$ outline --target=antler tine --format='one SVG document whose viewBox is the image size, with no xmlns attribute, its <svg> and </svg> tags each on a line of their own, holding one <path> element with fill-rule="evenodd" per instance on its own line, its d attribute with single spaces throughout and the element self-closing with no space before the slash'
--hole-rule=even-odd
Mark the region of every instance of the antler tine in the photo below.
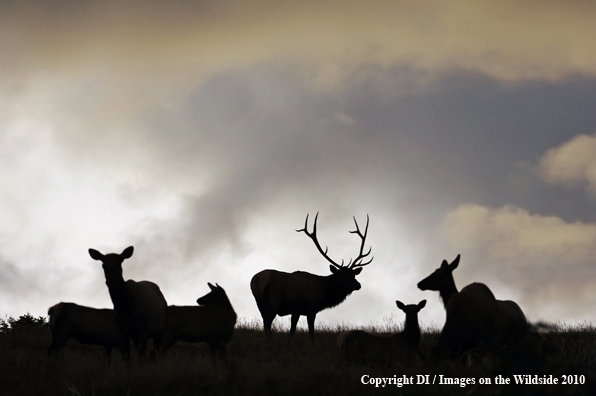
<svg viewBox="0 0 596 396">
<path fill-rule="evenodd" d="M 353 260 L 351 259 L 348 265 L 348 268 L 352 268 L 361 267 L 365 266 L 371 263 L 374 258 L 373 256 L 369 261 L 365 263 L 359 262 L 368 256 L 372 252 L 372 247 L 370 247 L 368 252 L 364 253 L 365 243 L 368 231 L 369 221 L 369 216 L 367 213 L 367 222 L 364 233 L 363 235 L 360 230 L 357 222 L 354 215 L 353 217 L 356 227 L 356 231 L 348 231 L 351 233 L 357 234 L 362 240 L 362 241 L 358 257 Z"/>
<path fill-rule="evenodd" d="M 317 212 L 314 222 L 313 227 L 313 231 L 308 233 L 308 220 L 309 214 L 307 214 L 305 222 L 305 228 L 295 231 L 300 232 L 304 232 L 308 237 L 312 239 L 315 245 L 324 258 L 337 268 L 343 267 L 344 263 L 343 259 L 341 266 L 335 262 L 327 255 L 328 249 L 327 245 L 324 251 L 318 242 L 317 235 L 317 224 L 318 216 L 319 212 Z"/>
<path fill-rule="evenodd" d="M 303 229 L 297 229 L 296 232 L 304 232 L 308 235 L 310 236 L 307 230 L 307 226 L 308 222 L 309 214 L 307 214 L 305 222 L 305 225 Z M 316 232 L 316 226 L 314 231 Z M 318 217 L 318 213 L 317 211 L 317 215 Z M 316 225 L 316 220 L 315 223 Z"/>
<path fill-rule="evenodd" d="M 364 263 L 356 263 L 349 268 L 354 268 L 361 267 L 365 266 L 369 264 L 373 261 L 374 257 L 373 255 L 370 260 Z M 366 255 L 365 255 L 359 258 L 362 259 L 367 256 L 370 252 L 370 248 L 369 251 Z"/>
</svg>

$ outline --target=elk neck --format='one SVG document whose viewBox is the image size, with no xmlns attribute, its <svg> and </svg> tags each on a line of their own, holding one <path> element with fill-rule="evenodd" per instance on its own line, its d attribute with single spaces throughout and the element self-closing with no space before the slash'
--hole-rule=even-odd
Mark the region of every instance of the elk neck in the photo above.
<svg viewBox="0 0 596 396">
<path fill-rule="evenodd" d="M 222 300 L 219 305 L 223 308 L 228 309 L 226 310 L 230 310 L 234 312 L 235 312 L 233 307 L 231 303 L 227 297 L 226 296 L 225 300 Z"/>
<path fill-rule="evenodd" d="M 222 298 L 216 301 L 215 301 L 208 305 L 203 305 L 206 306 L 210 306 L 214 307 L 219 310 L 223 310 L 228 311 L 235 312 L 233 307 L 227 296 L 224 298 Z"/>
<path fill-rule="evenodd" d="M 116 311 L 128 311 L 132 310 L 133 300 L 132 296 L 129 290 L 125 281 L 121 278 L 119 279 L 114 279 L 106 280 L 106 284 L 108 288 L 110 296 Z"/>
<path fill-rule="evenodd" d="M 439 291 L 441 297 L 445 307 L 446 308 L 448 303 L 450 299 L 453 295 L 458 293 L 453 277 L 451 277 L 441 288 Z"/>
<path fill-rule="evenodd" d="M 418 318 L 418 313 L 412 313 L 410 314 L 406 314 L 406 319 L 403 332 L 402 331 L 403 336 L 408 343 L 417 347 L 421 338 L 421 332 L 419 327 Z"/>
<path fill-rule="evenodd" d="M 348 286 L 346 284 L 337 274 L 332 274 L 327 276 L 322 277 L 323 283 L 323 290 L 325 298 L 324 305 L 323 309 L 337 306 L 347 298 L 354 290 Z"/>
</svg>

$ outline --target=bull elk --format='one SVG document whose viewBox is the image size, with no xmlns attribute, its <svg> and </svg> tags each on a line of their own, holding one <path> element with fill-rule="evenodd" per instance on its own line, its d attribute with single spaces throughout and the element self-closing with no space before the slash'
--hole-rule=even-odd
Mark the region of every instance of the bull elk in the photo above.
<svg viewBox="0 0 596 396">
<path fill-rule="evenodd" d="M 403 360 L 412 361 L 415 357 L 419 356 L 418 347 L 421 337 L 421 333 L 418 321 L 418 313 L 426 304 L 426 300 L 422 300 L 419 304 L 404 305 L 401 301 L 396 301 L 396 305 L 406 314 L 405 322 L 403 331 L 388 336 L 374 335 L 361 330 L 353 330 L 342 332 L 339 336 L 337 341 L 340 351 L 341 361 L 347 361 L 377 364 L 382 364 L 386 366 L 399 359 Z"/>
<path fill-rule="evenodd" d="M 155 283 L 147 281 L 138 282 L 131 280 L 124 281 L 122 273 L 122 264 L 124 260 L 130 258 L 134 252 L 131 245 L 120 254 L 112 253 L 105 255 L 94 249 L 89 249 L 89 254 L 93 259 L 101 261 L 105 276 L 106 282 L 116 315 L 116 323 L 125 342 L 132 340 L 141 356 L 145 356 L 147 342 L 160 334 L 164 325 L 167 303 L 160 289 Z"/>
<path fill-rule="evenodd" d="M 289 273 L 268 269 L 257 273 L 251 280 L 251 290 L 263 319 L 265 334 L 270 340 L 272 323 L 276 315 L 282 316 L 291 315 L 291 325 L 289 339 L 294 335 L 300 315 L 306 316 L 311 339 L 314 339 L 314 325 L 316 314 L 322 310 L 336 306 L 342 302 L 354 291 L 358 290 L 362 287 L 355 277 L 361 272 L 363 267 L 371 263 L 373 258 L 363 262 L 370 254 L 372 248 L 365 252 L 365 245 L 369 222 L 368 215 L 364 235 L 360 230 L 355 219 L 356 230 L 348 232 L 359 235 L 361 242 L 359 255 L 345 266 L 343 259 L 340 265 L 333 260 L 327 255 L 328 249 L 323 250 L 317 238 L 317 214 L 315 218 L 312 232 L 308 232 L 308 215 L 307 215 L 304 228 L 296 231 L 305 233 L 313 242 L 325 259 L 331 263 L 330 267 L 331 275 L 321 276 L 301 271 Z"/>
<path fill-rule="evenodd" d="M 460 256 L 459 254 L 451 264 L 444 259 L 441 266 L 429 276 L 418 283 L 418 289 L 439 291 L 446 310 L 446 321 L 440 336 L 436 351 L 440 355 L 449 354 L 450 358 L 455 358 L 468 350 L 479 347 L 494 351 L 507 345 L 516 343 L 524 337 L 529 329 L 526 318 L 522 310 L 515 302 L 497 300 L 491 291 L 484 283 L 473 283 L 465 287 L 460 292 L 456 288 L 452 272 L 458 267 Z"/>
<path fill-rule="evenodd" d="M 211 292 L 197 300 L 198 306 L 167 306 L 165 324 L 162 334 L 158 338 L 156 343 L 159 351 L 163 352 L 168 349 L 178 340 L 189 342 L 206 342 L 210 349 L 214 362 L 217 356 L 224 360 L 226 344 L 232 337 L 237 317 L 224 289 L 218 285 L 214 286 L 208 283 Z"/>
<path fill-rule="evenodd" d="M 129 361 L 129 345 L 124 342 L 119 329 L 116 324 L 116 315 L 114 310 L 108 309 L 97 309 L 70 303 L 61 302 L 48 309 L 49 320 L 49 324 L 52 334 L 52 342 L 48 349 L 48 353 L 51 357 L 55 357 L 64 347 L 71 338 L 81 343 L 86 344 L 103 346 L 106 352 L 108 363 L 110 362 L 112 349 L 115 348 L 119 349 L 124 359 Z"/>
</svg>

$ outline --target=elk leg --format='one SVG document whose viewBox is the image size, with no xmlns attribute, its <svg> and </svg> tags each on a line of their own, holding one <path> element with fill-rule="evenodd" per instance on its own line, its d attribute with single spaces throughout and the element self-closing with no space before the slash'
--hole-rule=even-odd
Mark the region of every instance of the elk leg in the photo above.
<svg viewBox="0 0 596 396">
<path fill-rule="evenodd" d="M 292 314 L 291 319 L 291 325 L 289 339 L 290 341 L 293 336 L 296 330 L 297 324 L 299 320 L 300 316 L 299 314 Z"/>
<path fill-rule="evenodd" d="M 218 359 L 221 363 L 222 361 L 224 365 L 227 365 L 226 350 L 226 343 L 224 342 L 218 341 L 211 344 L 210 343 L 211 352 L 212 350 L 213 364 L 215 365 Z"/>
<path fill-rule="evenodd" d="M 160 356 L 162 355 L 175 344 L 176 341 L 169 331 L 164 331 L 154 339 L 154 348 Z"/>
<path fill-rule="evenodd" d="M 264 323 L 264 327 L 265 333 L 267 339 L 272 339 L 272 330 L 271 332 L 272 323 L 275 317 L 275 314 L 271 315 L 263 313 L 262 314 Z"/>
<path fill-rule="evenodd" d="M 316 314 L 315 312 L 315 314 L 307 315 L 307 320 L 309 331 L 310 337 L 313 342 L 314 340 L 314 325 Z"/>
<path fill-rule="evenodd" d="M 216 365 L 217 359 L 216 355 L 218 354 L 218 350 L 219 346 L 216 340 L 211 342 L 208 342 L 209 349 L 210 353 L 210 357 L 211 363 L 214 367 Z"/>
<path fill-rule="evenodd" d="M 147 356 L 146 352 L 147 348 L 147 341 L 146 337 L 141 337 L 133 340 L 133 342 L 138 352 L 140 360 L 146 357 Z"/>
<path fill-rule="evenodd" d="M 122 342 L 118 348 L 122 357 L 125 362 L 129 365 L 131 364 L 131 359 L 130 340 L 128 339 L 126 340 L 122 340 Z"/>
</svg>

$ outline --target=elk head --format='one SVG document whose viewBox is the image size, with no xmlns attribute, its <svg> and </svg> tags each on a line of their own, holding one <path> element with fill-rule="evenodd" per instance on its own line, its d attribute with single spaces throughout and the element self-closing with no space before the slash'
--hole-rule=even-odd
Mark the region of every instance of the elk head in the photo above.
<svg viewBox="0 0 596 396">
<path fill-rule="evenodd" d="M 356 230 L 348 232 L 358 235 L 361 239 L 361 244 L 359 254 L 355 259 L 351 259 L 347 265 L 344 265 L 344 260 L 339 264 L 337 263 L 328 256 L 328 247 L 323 250 L 317 238 L 317 229 L 318 211 L 314 221 L 312 233 L 308 231 L 308 219 L 309 215 L 307 214 L 304 228 L 296 231 L 305 233 L 308 237 L 312 239 L 315 245 L 324 258 L 331 263 L 330 268 L 333 277 L 337 279 L 336 286 L 349 294 L 350 293 L 361 288 L 360 283 L 356 280 L 355 276 L 361 273 L 363 267 L 371 263 L 374 257 L 371 257 L 368 261 L 363 262 L 371 253 L 372 247 L 369 248 L 368 252 L 364 252 L 366 238 L 368 230 L 369 218 L 367 214 L 367 222 L 364 233 L 361 232 L 354 216 Z"/>
<path fill-rule="evenodd" d="M 131 246 L 124 250 L 121 254 L 113 253 L 105 254 L 105 255 L 94 249 L 89 249 L 90 256 L 94 259 L 102 262 L 102 266 L 106 279 L 106 283 L 123 282 L 122 269 L 122 264 L 124 260 L 129 258 L 132 256 L 134 248 Z"/>
<path fill-rule="evenodd" d="M 216 286 L 214 286 L 210 283 L 208 285 L 211 290 L 211 292 L 204 296 L 199 298 L 196 300 L 197 304 L 202 306 L 207 305 L 215 305 L 224 301 L 228 301 L 227 295 L 224 289 L 216 283 Z"/>
<path fill-rule="evenodd" d="M 401 309 L 406 315 L 411 314 L 417 314 L 421 309 L 425 307 L 426 303 L 426 300 L 422 300 L 419 304 L 412 304 L 406 305 L 401 302 L 397 300 L 395 302 L 399 309 Z"/>
<path fill-rule="evenodd" d="M 430 275 L 421 281 L 417 285 L 419 289 L 425 291 L 425 290 L 440 291 L 448 287 L 455 286 L 452 273 L 458 266 L 460 258 L 459 254 L 450 265 L 446 260 L 443 260 L 441 266 L 437 269 Z"/>
<path fill-rule="evenodd" d="M 418 288 L 423 291 L 428 290 L 439 291 L 441 297 L 446 308 L 451 296 L 459 292 L 456 288 L 452 272 L 457 268 L 460 258 L 459 254 L 452 263 L 448 264 L 446 260 L 443 260 L 441 266 L 430 275 L 418 283 Z"/>
</svg>

